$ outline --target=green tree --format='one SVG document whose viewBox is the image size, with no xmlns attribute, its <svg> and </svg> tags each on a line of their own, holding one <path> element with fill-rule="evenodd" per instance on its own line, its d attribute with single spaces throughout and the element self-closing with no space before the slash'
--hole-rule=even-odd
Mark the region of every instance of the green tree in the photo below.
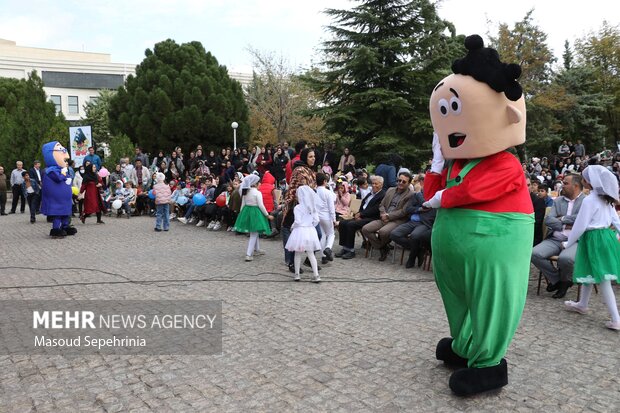
<svg viewBox="0 0 620 413">
<path fill-rule="evenodd" d="M 505 23 L 500 24 L 497 37 L 491 37 L 491 45 L 496 48 L 503 61 L 520 64 L 522 69 L 522 74 L 519 81 L 526 95 L 532 96 L 537 94 L 550 83 L 552 76 L 551 66 L 556 60 L 547 44 L 547 35 L 534 23 L 532 15 L 534 11 L 533 9 L 526 13 L 525 17 L 511 28 Z"/>
<path fill-rule="evenodd" d="M 110 130 L 110 123 L 108 113 L 110 109 L 110 103 L 115 93 L 113 90 L 100 90 L 98 98 L 90 101 L 86 104 L 85 109 L 86 117 L 82 123 L 92 126 L 91 127 L 92 138 L 96 145 L 103 143 L 109 143 L 111 135 Z"/>
<path fill-rule="evenodd" d="M 170 149 L 178 145 L 191 149 L 198 144 L 209 146 L 220 146 L 230 143 L 231 122 L 236 121 L 240 124 L 236 134 L 241 141 L 249 139 L 248 111 L 240 84 L 229 77 L 226 67 L 219 65 L 215 57 L 196 41 L 179 45 L 171 39 L 155 44 L 154 50 L 146 49 L 145 58 L 136 69 L 136 77 L 130 75 L 125 84 L 111 100 L 109 114 L 112 133 L 124 133 L 133 139 L 149 153 L 162 148 Z"/>
<path fill-rule="evenodd" d="M 593 67 L 596 81 L 596 88 L 600 93 L 613 96 L 613 102 L 606 107 L 604 121 L 607 128 L 607 140 L 602 144 L 611 145 L 620 141 L 620 25 L 613 26 L 605 21 L 598 32 L 592 33 L 576 41 L 575 46 L 579 63 Z"/>
<path fill-rule="evenodd" d="M 104 160 L 104 164 L 108 170 L 113 171 L 116 165 L 121 159 L 126 157 L 132 159 L 133 159 L 135 152 L 134 153 L 135 145 L 131 141 L 127 135 L 122 134 L 118 135 L 111 135 L 108 142 L 110 153 Z"/>
<path fill-rule="evenodd" d="M 428 157 L 432 131 L 428 109 L 428 100 L 433 88 L 440 79 L 450 73 L 450 65 L 454 59 L 464 54 L 463 37 L 456 37 L 454 27 L 438 17 L 435 5 L 428 0 L 364 0 L 349 10 L 328 9 L 324 12 L 333 19 L 333 24 L 327 27 L 333 38 L 323 43 L 323 59 L 321 68 L 305 78 L 321 96 L 322 104 L 315 112 L 325 119 L 327 133 L 340 135 L 355 148 L 355 154 L 372 161 L 379 152 L 400 152 L 411 165 Z"/>
<path fill-rule="evenodd" d="M 245 92 L 250 112 L 251 143 L 274 143 L 293 139 L 297 140 L 302 139 L 312 142 L 317 142 L 323 138 L 323 120 L 315 115 L 309 114 L 310 110 L 318 108 L 318 97 L 299 77 L 282 56 L 277 57 L 272 53 L 263 52 L 250 48 L 249 51 L 253 57 L 255 70 L 252 81 Z"/>
<path fill-rule="evenodd" d="M 527 124 L 526 128 L 527 140 L 525 144 L 517 147 L 517 152 L 522 162 L 527 155 L 526 147 L 535 149 L 536 153 L 548 153 L 556 143 L 562 140 L 560 132 L 561 126 L 553 114 L 567 102 L 554 98 L 554 89 L 550 87 L 553 74 L 551 67 L 555 59 L 547 44 L 547 34 L 534 24 L 532 16 L 534 10 L 529 10 L 521 21 L 515 23 L 514 27 L 510 28 L 507 24 L 500 24 L 497 36 L 491 38 L 491 46 L 497 49 L 502 61 L 520 64 L 522 69 L 522 74 L 518 82 L 523 86 L 527 107 Z"/>
<path fill-rule="evenodd" d="M 572 68 L 574 59 L 573 52 L 571 49 L 570 44 L 568 40 L 565 40 L 564 47 L 564 51 L 562 55 L 563 62 L 563 66 L 565 70 L 569 70 Z"/>
<path fill-rule="evenodd" d="M 43 88 L 43 82 L 34 70 L 27 79 L 20 79 L 0 78 L 0 165 L 4 165 L 8 172 L 13 169 L 16 161 L 21 159 L 26 167 L 30 167 L 35 159 L 41 159 L 41 149 L 43 144 L 51 140 L 58 140 L 68 148 L 68 126 L 62 114 L 56 115 L 54 105 L 48 101 Z"/>
<path fill-rule="evenodd" d="M 574 142 L 579 139 L 585 144 L 589 152 L 600 151 L 605 144 L 605 137 L 607 130 L 605 123 L 605 118 L 608 108 L 614 104 L 614 96 L 600 91 L 597 82 L 596 71 L 590 66 L 575 66 L 570 69 L 560 72 L 555 81 L 559 87 L 565 91 L 568 104 L 555 114 L 561 126 L 562 136 Z"/>
</svg>

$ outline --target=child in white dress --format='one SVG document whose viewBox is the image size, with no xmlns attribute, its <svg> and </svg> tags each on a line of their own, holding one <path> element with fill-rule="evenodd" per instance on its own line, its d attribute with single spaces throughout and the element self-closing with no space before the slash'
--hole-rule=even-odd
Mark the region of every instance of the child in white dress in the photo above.
<svg viewBox="0 0 620 413">
<path fill-rule="evenodd" d="M 567 310 L 583 314 L 587 312 L 590 295 L 594 284 L 600 285 L 602 299 L 606 305 L 611 317 L 611 321 L 606 323 L 606 327 L 613 330 L 620 330 L 620 317 L 611 283 L 620 277 L 620 244 L 616 237 L 616 232 L 620 232 L 620 221 L 613 204 L 619 200 L 619 188 L 617 179 L 611 172 L 601 165 L 593 165 L 586 168 L 582 173 L 585 185 L 591 187 L 590 195 L 584 199 L 565 246 L 569 247 L 579 240 L 573 273 L 574 281 L 581 284 L 581 297 L 579 302 L 566 301 L 565 305 Z M 612 224 L 615 228 L 615 232 L 609 228 Z"/>
<path fill-rule="evenodd" d="M 316 208 L 316 194 L 308 185 L 304 185 L 297 188 L 296 194 L 298 203 L 293 210 L 294 214 L 294 222 L 291 228 L 291 233 L 285 247 L 287 250 L 295 253 L 294 261 L 295 277 L 295 281 L 300 281 L 300 270 L 303 252 L 307 253 L 314 275 L 312 281 L 317 283 L 321 281 L 318 271 L 318 266 L 314 251 L 322 249 L 315 227 L 319 222 L 318 212 Z"/>
<path fill-rule="evenodd" d="M 317 185 L 317 209 L 319 217 L 319 223 L 322 235 L 320 240 L 321 244 L 322 258 L 322 264 L 326 264 L 329 261 L 333 261 L 333 254 L 332 249 L 335 237 L 334 225 L 336 221 L 335 206 L 336 196 L 328 187 L 329 183 L 326 175 L 322 173 L 318 173 L 316 177 Z"/>
</svg>

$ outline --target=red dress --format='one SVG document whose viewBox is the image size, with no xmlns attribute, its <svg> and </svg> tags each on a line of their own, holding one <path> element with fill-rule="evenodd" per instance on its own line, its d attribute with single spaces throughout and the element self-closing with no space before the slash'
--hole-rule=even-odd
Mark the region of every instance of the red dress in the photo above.
<svg viewBox="0 0 620 413">
<path fill-rule="evenodd" d="M 90 181 L 86 183 L 82 183 L 81 187 L 80 192 L 85 192 L 84 197 L 83 214 L 95 214 L 99 212 L 105 212 L 105 207 L 104 209 L 103 203 L 97 183 L 102 183 L 102 180 L 99 176 L 98 182 Z"/>
</svg>

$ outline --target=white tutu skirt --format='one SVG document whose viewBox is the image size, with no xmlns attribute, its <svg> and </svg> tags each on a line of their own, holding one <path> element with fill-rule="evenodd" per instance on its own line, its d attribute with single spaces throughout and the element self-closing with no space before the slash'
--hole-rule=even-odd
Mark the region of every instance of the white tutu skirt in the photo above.
<svg viewBox="0 0 620 413">
<path fill-rule="evenodd" d="M 297 252 L 309 251 L 313 252 L 321 249 L 320 241 L 318 237 L 316 229 L 313 227 L 297 227 L 292 230 L 285 247 L 288 251 Z"/>
</svg>

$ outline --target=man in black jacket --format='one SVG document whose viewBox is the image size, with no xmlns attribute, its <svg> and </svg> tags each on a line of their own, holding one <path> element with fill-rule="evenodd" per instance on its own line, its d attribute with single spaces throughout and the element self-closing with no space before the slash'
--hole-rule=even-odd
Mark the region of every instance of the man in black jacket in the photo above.
<svg viewBox="0 0 620 413">
<path fill-rule="evenodd" d="M 41 164 L 39 160 L 35 160 L 33 166 L 29 171 L 29 175 L 32 180 L 36 182 L 38 188 L 41 188 L 44 172 L 41 168 Z M 37 214 L 39 214 L 41 200 L 40 196 L 33 198 L 33 206 Z"/>
<path fill-rule="evenodd" d="M 363 198 L 359 213 L 356 213 L 353 219 L 340 221 L 338 226 L 339 234 L 339 243 L 342 247 L 341 251 L 334 256 L 345 259 L 350 259 L 355 257 L 355 233 L 365 225 L 380 218 L 380 213 L 379 208 L 385 195 L 385 190 L 383 190 L 383 178 L 380 176 L 371 176 L 370 179 L 372 187 L 372 191 Z"/>
</svg>

